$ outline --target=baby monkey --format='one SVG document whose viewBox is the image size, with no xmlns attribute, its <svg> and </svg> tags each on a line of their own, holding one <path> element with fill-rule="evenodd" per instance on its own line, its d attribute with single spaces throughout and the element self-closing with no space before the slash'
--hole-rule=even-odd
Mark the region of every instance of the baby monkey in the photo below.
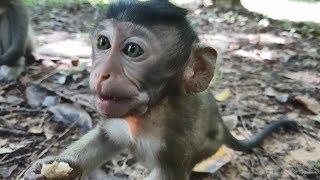
<svg viewBox="0 0 320 180">
<path fill-rule="evenodd" d="M 176 6 L 167 1 L 153 0 L 144 2 L 136 1 L 120 1 L 109 5 L 108 9 L 102 20 L 98 23 L 91 36 L 93 52 L 93 66 L 90 76 L 90 87 L 96 94 L 95 102 L 97 110 L 103 115 L 107 117 L 92 130 L 70 146 L 58 156 L 50 157 L 36 161 L 25 174 L 25 179 L 45 179 L 40 173 L 41 166 L 55 161 L 68 163 L 74 169 L 68 178 L 73 179 L 83 176 L 90 172 L 124 149 L 130 149 L 145 166 L 151 169 L 151 173 L 145 178 L 152 180 L 188 180 L 194 166 L 217 151 L 221 145 L 225 144 L 236 150 L 249 152 L 252 148 L 256 147 L 269 135 L 279 127 L 296 123 L 287 120 L 274 122 L 250 139 L 246 140 L 238 140 L 233 137 L 223 123 L 215 99 L 208 89 L 216 69 L 217 51 L 211 47 L 199 43 L 198 37 L 186 19 L 186 10 Z"/>
</svg>

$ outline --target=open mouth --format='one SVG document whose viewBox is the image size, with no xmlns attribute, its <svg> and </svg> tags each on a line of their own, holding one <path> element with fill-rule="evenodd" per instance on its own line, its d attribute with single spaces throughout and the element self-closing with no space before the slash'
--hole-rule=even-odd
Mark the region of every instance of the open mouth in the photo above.
<svg viewBox="0 0 320 180">
<path fill-rule="evenodd" d="M 104 96 L 98 95 L 97 99 L 96 100 L 96 106 L 100 111 L 102 113 L 109 116 L 117 116 L 122 115 L 128 112 L 132 104 L 133 100 L 133 98 L 127 97 L 122 97 Z"/>
</svg>

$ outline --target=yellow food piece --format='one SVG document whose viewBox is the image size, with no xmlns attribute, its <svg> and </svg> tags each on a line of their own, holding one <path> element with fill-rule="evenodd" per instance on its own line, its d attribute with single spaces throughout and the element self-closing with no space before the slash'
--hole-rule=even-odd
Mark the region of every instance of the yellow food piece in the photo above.
<svg viewBox="0 0 320 180">
<path fill-rule="evenodd" d="M 228 89 L 224 89 L 223 91 L 218 94 L 214 96 L 216 100 L 222 102 L 220 101 L 224 101 L 228 99 L 231 95 L 231 91 Z"/>
<path fill-rule="evenodd" d="M 227 146 L 222 146 L 218 151 L 208 158 L 198 163 L 193 169 L 193 171 L 200 172 L 214 173 L 215 172 L 224 165 L 229 162 L 230 162 L 234 155 L 234 151 L 232 149 L 225 147 Z"/>
<path fill-rule="evenodd" d="M 47 178 L 50 179 L 57 179 L 68 176 L 68 175 L 73 169 L 68 165 L 70 164 L 63 162 L 59 162 L 55 161 L 50 164 L 45 164 L 42 166 L 41 173 L 43 175 Z"/>
</svg>

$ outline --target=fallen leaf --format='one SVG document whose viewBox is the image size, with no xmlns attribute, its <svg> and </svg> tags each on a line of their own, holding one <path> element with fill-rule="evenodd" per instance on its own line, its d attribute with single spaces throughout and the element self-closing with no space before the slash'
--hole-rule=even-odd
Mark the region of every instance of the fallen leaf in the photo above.
<svg viewBox="0 0 320 180">
<path fill-rule="evenodd" d="M 30 140 L 26 140 L 16 143 L 10 143 L 9 146 L 11 149 L 16 150 L 23 148 L 32 143 L 32 141 Z"/>
<path fill-rule="evenodd" d="M 44 126 L 44 133 L 45 135 L 47 140 L 53 139 L 51 138 L 55 135 L 53 135 L 54 131 L 49 127 L 48 126 Z"/>
<path fill-rule="evenodd" d="M 43 133 L 43 129 L 41 127 L 37 126 L 33 126 L 29 128 L 28 131 L 30 133 L 35 134 L 39 134 Z"/>
<path fill-rule="evenodd" d="M 36 85 L 32 85 L 32 86 L 27 87 L 25 91 L 26 95 L 27 102 L 31 107 L 35 108 L 41 106 L 43 101 L 47 95 L 47 90 L 43 88 L 40 86 Z"/>
<path fill-rule="evenodd" d="M 289 95 L 288 94 L 277 91 L 271 87 L 269 87 L 265 89 L 264 94 L 271 97 L 275 97 L 278 101 L 283 103 L 287 102 L 287 101 L 289 97 Z"/>
<path fill-rule="evenodd" d="M 304 140 L 305 137 L 297 137 L 298 142 L 302 143 L 301 146 L 302 144 L 301 148 L 294 149 L 289 151 L 289 155 L 284 158 L 288 161 L 294 161 L 302 163 L 306 165 L 310 161 L 320 160 L 320 143 L 317 143 L 319 142 L 313 139 L 309 138 L 308 139 L 308 143 L 305 138 Z M 310 147 L 310 149 L 306 151 L 306 147 Z M 307 143 L 309 144 L 306 144 Z"/>
<path fill-rule="evenodd" d="M 256 127 L 260 129 L 261 127 L 261 129 L 265 127 L 266 125 L 266 124 L 265 120 L 260 119 L 258 118 L 254 118 L 252 124 L 253 127 Z"/>
<path fill-rule="evenodd" d="M 1 147 L 7 144 L 8 140 L 9 139 L 4 139 L 0 138 L 0 147 Z"/>
<path fill-rule="evenodd" d="M 5 178 L 9 178 L 14 170 L 19 166 L 16 164 L 8 167 L 4 167 L 0 168 L 0 177 Z"/>
<path fill-rule="evenodd" d="M 234 151 L 232 149 L 225 147 L 227 146 L 222 146 L 217 152 L 210 157 L 203 161 L 199 163 L 194 167 L 193 171 L 200 172 L 204 172 L 213 173 L 215 172 L 224 165 L 229 162 L 230 162 L 234 155 Z"/>
<path fill-rule="evenodd" d="M 234 115 L 223 116 L 222 118 L 224 123 L 229 130 L 233 130 L 237 125 L 238 121 L 237 115 L 233 114 Z"/>
<path fill-rule="evenodd" d="M 320 103 L 316 100 L 315 99 L 308 96 L 297 96 L 296 95 L 295 100 L 303 105 L 309 110 L 315 114 L 320 114 Z"/>
<path fill-rule="evenodd" d="M 320 76 L 313 72 L 307 71 L 301 71 L 297 72 L 289 72 L 281 74 L 283 76 L 287 78 L 300 81 L 309 83 L 310 84 L 320 84 Z"/>
<path fill-rule="evenodd" d="M 10 104 L 17 105 L 21 104 L 21 103 L 25 101 L 21 98 L 16 96 L 10 95 L 9 95 L 6 100 L 6 102 Z"/>
<path fill-rule="evenodd" d="M 219 93 L 214 96 L 216 100 L 222 102 L 220 101 L 224 101 L 228 99 L 231 95 L 231 91 L 228 89 L 224 89 L 223 91 Z"/>
<path fill-rule="evenodd" d="M 320 123 L 320 114 L 316 115 L 313 119 L 314 120 L 319 123 Z"/>
<path fill-rule="evenodd" d="M 14 152 L 16 150 L 14 150 L 10 148 L 0 148 L 0 156 L 2 154 L 6 154 Z"/>
</svg>

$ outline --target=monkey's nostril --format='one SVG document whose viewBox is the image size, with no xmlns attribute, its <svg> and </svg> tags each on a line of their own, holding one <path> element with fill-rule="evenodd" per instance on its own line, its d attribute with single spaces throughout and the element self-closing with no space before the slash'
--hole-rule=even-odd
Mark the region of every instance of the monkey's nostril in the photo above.
<svg viewBox="0 0 320 180">
<path fill-rule="evenodd" d="M 104 74 L 102 77 L 103 80 L 106 80 L 110 78 L 110 74 Z"/>
</svg>

